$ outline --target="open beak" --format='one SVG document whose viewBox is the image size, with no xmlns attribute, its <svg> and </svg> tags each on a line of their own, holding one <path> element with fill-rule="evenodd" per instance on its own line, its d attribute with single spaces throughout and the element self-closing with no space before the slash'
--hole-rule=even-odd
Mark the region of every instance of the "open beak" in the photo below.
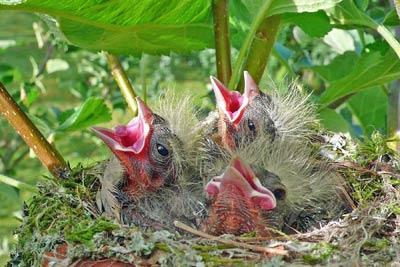
<svg viewBox="0 0 400 267">
<path fill-rule="evenodd" d="M 276 208 L 276 200 L 272 192 L 268 189 L 262 186 L 251 167 L 243 162 L 239 157 L 235 157 L 222 175 L 213 178 L 205 187 L 206 192 L 212 197 L 217 197 L 223 190 L 231 190 L 234 188 L 242 193 L 246 199 L 253 202 L 263 210 L 267 211 Z"/>
<path fill-rule="evenodd" d="M 214 77 L 210 77 L 213 89 L 215 94 L 217 105 L 218 110 L 222 111 L 232 123 L 238 125 L 244 113 L 246 108 L 250 102 L 253 97 L 260 94 L 260 92 L 257 86 L 247 71 L 244 72 L 245 86 L 245 91 L 243 95 L 237 91 L 229 91 L 219 80 Z"/>
<path fill-rule="evenodd" d="M 151 122 L 153 118 L 153 113 L 147 105 L 143 101 L 138 98 L 136 98 L 138 106 L 138 116 L 132 119 L 126 126 L 124 125 L 117 126 L 113 129 L 109 129 L 100 127 L 93 127 L 91 128 L 94 133 L 107 144 L 112 151 L 116 154 L 116 152 L 124 152 L 138 154 L 142 152 L 145 146 L 149 139 L 151 126 Z"/>
<path fill-rule="evenodd" d="M 256 96 L 260 95 L 261 94 L 259 89 L 253 79 L 247 71 L 244 71 L 244 79 L 245 83 L 244 94 L 248 99 L 252 99 Z"/>
</svg>

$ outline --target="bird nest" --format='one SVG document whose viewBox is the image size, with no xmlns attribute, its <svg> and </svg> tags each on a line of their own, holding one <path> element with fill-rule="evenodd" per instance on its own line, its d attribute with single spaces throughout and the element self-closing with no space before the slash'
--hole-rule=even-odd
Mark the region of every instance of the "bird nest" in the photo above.
<svg viewBox="0 0 400 267">
<path fill-rule="evenodd" d="M 343 177 L 349 204 L 353 210 L 336 220 L 304 233 L 289 235 L 276 231 L 274 238 L 261 238 L 251 234 L 243 236 L 225 236 L 215 237 L 191 228 L 179 222 L 175 222 L 178 232 L 144 230 L 120 225 L 100 214 L 96 207 L 96 193 L 101 185 L 93 168 L 79 166 L 64 175 L 65 179 L 51 179 L 39 185 L 40 193 L 32 198 L 24 208 L 24 219 L 21 227 L 17 230 L 18 240 L 7 266 L 226 266 L 298 266 L 317 265 L 356 266 L 399 266 L 400 262 L 400 177 L 398 156 L 387 148 L 385 140 L 378 134 L 373 134 L 372 139 L 356 144 L 347 137 L 339 134 L 324 134 L 319 136 L 318 148 L 324 156 L 331 158 L 334 166 Z"/>
</svg>

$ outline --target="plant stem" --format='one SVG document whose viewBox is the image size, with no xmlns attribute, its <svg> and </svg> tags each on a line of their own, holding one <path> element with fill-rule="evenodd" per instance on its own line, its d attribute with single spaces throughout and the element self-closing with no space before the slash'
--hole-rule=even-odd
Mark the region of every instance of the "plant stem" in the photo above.
<svg viewBox="0 0 400 267">
<path fill-rule="evenodd" d="M 3 84 L 0 81 L 0 112 L 9 122 L 26 143 L 34 152 L 42 163 L 54 176 L 59 177 L 59 169 L 67 169 L 68 167 L 66 163 L 59 153 L 45 138 L 9 94 Z"/>
<path fill-rule="evenodd" d="M 244 65 L 244 70 L 248 71 L 257 85 L 260 82 L 266 66 L 273 47 L 275 42 L 281 19 L 281 15 L 275 15 L 265 19 L 258 28 L 248 54 L 248 56 Z M 239 90 L 243 92 L 244 84 L 244 78 L 242 74 L 240 80 L 238 87 Z"/>
<path fill-rule="evenodd" d="M 215 48 L 216 50 L 217 76 L 220 81 L 224 84 L 228 84 L 231 77 L 232 70 L 231 69 L 231 55 L 229 35 L 229 0 L 213 0 L 212 3 L 214 23 Z"/>
<path fill-rule="evenodd" d="M 398 80 L 393 83 L 389 97 L 388 109 L 387 126 L 387 138 L 392 141 L 387 143 L 388 147 L 400 153 L 400 119 L 399 115 L 400 111 L 400 81 Z"/>
<path fill-rule="evenodd" d="M 21 190 L 25 190 L 33 193 L 37 193 L 38 191 L 38 189 L 34 186 L 28 184 L 17 180 L 6 176 L 1 174 L 0 175 L 0 182 L 4 183 L 19 189 Z"/>
<path fill-rule="evenodd" d="M 395 52 L 399 58 L 400 60 L 400 44 L 396 38 L 393 35 L 385 26 L 377 24 L 376 31 L 385 39 Z"/>
<path fill-rule="evenodd" d="M 114 55 L 107 53 L 109 52 L 104 51 L 104 53 L 106 57 L 113 76 L 119 87 L 129 107 L 132 111 L 134 116 L 138 115 L 137 114 L 138 109 L 137 104 L 135 99 L 136 95 L 132 86 L 124 70 L 118 57 Z"/>
<path fill-rule="evenodd" d="M 147 92 L 146 75 L 146 62 L 147 58 L 146 54 L 143 53 L 141 58 L 140 65 L 140 71 L 142 83 L 143 100 L 147 105 Z"/>
<path fill-rule="evenodd" d="M 388 99 L 388 105 L 387 128 L 387 136 L 388 140 L 392 140 L 387 142 L 388 147 L 400 153 L 400 80 L 397 80 L 392 84 Z M 396 31 L 396 37 L 399 38 L 400 36 L 400 30 L 397 26 Z M 399 2 L 395 1 L 397 12 L 399 12 L 398 6 Z"/>
<path fill-rule="evenodd" d="M 256 17 L 251 25 L 248 33 L 243 44 L 241 49 L 230 80 L 229 85 L 228 87 L 232 89 L 232 88 L 236 88 L 236 85 L 239 79 L 240 75 L 242 71 L 242 66 L 245 59 L 250 46 L 256 32 L 260 25 L 263 21 L 265 19 L 266 13 L 268 9 L 272 2 L 272 0 L 266 0 L 262 6 L 261 7 Z"/>
</svg>

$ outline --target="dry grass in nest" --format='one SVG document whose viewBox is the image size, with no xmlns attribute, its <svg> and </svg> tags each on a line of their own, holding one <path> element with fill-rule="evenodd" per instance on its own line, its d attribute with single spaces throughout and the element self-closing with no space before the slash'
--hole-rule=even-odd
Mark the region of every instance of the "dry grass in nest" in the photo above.
<svg viewBox="0 0 400 267">
<path fill-rule="evenodd" d="M 277 235 L 273 238 L 223 236 L 219 237 L 211 236 L 193 229 L 179 222 L 174 222 L 177 227 L 187 233 L 197 237 L 189 238 L 165 231 L 157 232 L 142 232 L 138 229 L 121 226 L 99 215 L 95 208 L 95 194 L 98 189 L 98 179 L 89 170 L 78 168 L 70 174 L 70 179 L 59 182 L 52 181 L 40 188 L 41 193 L 30 202 L 23 225 L 18 231 L 19 241 L 8 266 L 41 266 L 46 252 L 53 251 L 61 244 L 68 243 L 68 253 L 65 259 L 60 260 L 55 266 L 68 266 L 79 259 L 89 259 L 93 262 L 106 258 L 116 261 L 133 263 L 137 266 L 329 266 L 400 266 L 400 177 L 398 157 L 387 149 L 375 149 L 385 145 L 379 138 L 369 143 L 367 148 L 356 145 L 344 137 L 339 146 L 331 141 L 338 136 L 325 137 L 325 146 L 336 147 L 331 155 L 346 184 L 349 198 L 356 203 L 354 210 L 335 221 L 331 221 L 318 229 L 313 229 L 306 233 L 287 235 L 276 231 Z"/>
</svg>

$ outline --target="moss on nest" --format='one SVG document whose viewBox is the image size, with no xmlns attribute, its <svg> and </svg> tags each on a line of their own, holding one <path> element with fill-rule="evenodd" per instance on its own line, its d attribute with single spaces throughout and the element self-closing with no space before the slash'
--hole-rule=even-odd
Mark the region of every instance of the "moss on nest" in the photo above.
<svg viewBox="0 0 400 267">
<path fill-rule="evenodd" d="M 400 264 L 399 254 L 400 248 L 400 177 L 398 155 L 386 147 L 386 141 L 376 132 L 371 138 L 358 145 L 345 136 L 334 134 L 323 134 L 323 146 L 318 145 L 325 156 L 330 157 L 338 170 L 343 175 L 350 197 L 356 205 L 355 210 L 336 221 L 332 221 L 319 229 L 288 236 L 282 234 L 272 240 L 258 239 L 254 237 L 226 237 L 240 242 L 267 247 L 279 247 L 289 252 L 287 257 L 275 257 L 213 240 L 201 238 L 182 238 L 179 234 L 165 231 L 153 232 L 142 232 L 138 229 L 122 226 L 100 215 L 95 204 L 99 182 L 93 168 L 78 166 L 66 175 L 66 179 L 50 180 L 38 186 L 40 191 L 27 205 L 22 226 L 17 230 L 18 241 L 8 266 L 41 266 L 45 252 L 54 251 L 59 244 L 68 243 L 68 265 L 73 259 L 86 258 L 94 259 L 111 258 L 138 265 L 183 266 L 318 266 L 339 264 L 366 266 Z"/>
</svg>

